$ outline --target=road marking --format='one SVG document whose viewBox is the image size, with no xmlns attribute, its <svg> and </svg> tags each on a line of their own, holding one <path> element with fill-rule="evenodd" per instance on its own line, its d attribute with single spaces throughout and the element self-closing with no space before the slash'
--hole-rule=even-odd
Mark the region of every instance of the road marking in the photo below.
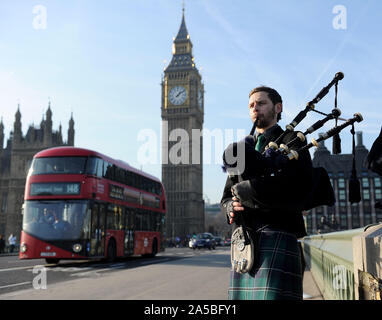
<svg viewBox="0 0 382 320">
<path fill-rule="evenodd" d="M 96 268 L 92 270 L 84 272 L 74 273 L 70 275 L 71 277 L 78 276 L 90 276 L 94 275 L 96 276 L 100 276 L 99 272 L 106 272 L 114 269 L 112 268 L 108 267 L 110 268 L 98 269 L 96 269 Z"/>
<path fill-rule="evenodd" d="M 13 287 L 29 284 L 33 283 L 31 282 L 24 282 L 22 283 L 14 284 L 3 286 L 0 287 L 0 289 Z"/>
<path fill-rule="evenodd" d="M 18 270 L 26 269 L 30 269 L 36 266 L 28 266 L 26 267 L 18 267 L 12 268 L 0 269 L 0 272 L 4 272 Z"/>
<path fill-rule="evenodd" d="M 73 272 L 82 271 L 91 270 L 94 268 L 88 267 L 83 268 L 73 267 L 66 268 L 64 267 L 58 267 L 54 268 L 50 268 L 47 270 L 51 271 L 60 272 Z"/>
</svg>

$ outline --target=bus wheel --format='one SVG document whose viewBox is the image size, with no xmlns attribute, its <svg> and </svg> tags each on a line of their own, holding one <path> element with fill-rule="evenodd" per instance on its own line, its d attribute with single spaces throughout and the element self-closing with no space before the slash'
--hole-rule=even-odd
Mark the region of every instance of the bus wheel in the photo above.
<svg viewBox="0 0 382 320">
<path fill-rule="evenodd" d="M 107 261 L 110 262 L 114 262 L 116 258 L 116 248 L 115 241 L 112 239 L 111 239 L 108 244 L 107 253 Z"/>
<path fill-rule="evenodd" d="M 59 264 L 57 263 L 61 260 L 54 258 L 46 258 L 45 260 L 47 264 Z"/>
</svg>

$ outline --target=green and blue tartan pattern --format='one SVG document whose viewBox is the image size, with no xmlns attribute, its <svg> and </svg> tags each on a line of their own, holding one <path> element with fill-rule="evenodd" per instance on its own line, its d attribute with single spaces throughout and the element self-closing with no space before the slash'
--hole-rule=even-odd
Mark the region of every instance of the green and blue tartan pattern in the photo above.
<svg viewBox="0 0 382 320">
<path fill-rule="evenodd" d="M 262 230 L 257 238 L 258 242 L 255 265 L 249 273 L 242 274 L 234 272 L 231 268 L 231 273 L 230 286 L 228 292 L 228 296 L 230 300 L 303 300 L 303 278 L 301 252 L 295 235 L 280 231 L 268 230 Z"/>
</svg>

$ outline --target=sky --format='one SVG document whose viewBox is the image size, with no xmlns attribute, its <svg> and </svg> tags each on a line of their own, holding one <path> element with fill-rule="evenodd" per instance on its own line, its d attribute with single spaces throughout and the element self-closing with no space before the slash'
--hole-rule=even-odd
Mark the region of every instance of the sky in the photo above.
<svg viewBox="0 0 382 320">
<path fill-rule="evenodd" d="M 113 0 L 109 1 L 79 0 L 0 0 L 0 112 L 5 128 L 6 140 L 12 130 L 18 103 L 22 114 L 23 134 L 31 124 L 39 126 L 50 101 L 53 114 L 53 129 L 57 131 L 61 122 L 65 141 L 71 113 L 75 122 L 75 146 L 95 150 L 116 159 L 120 159 L 161 179 L 161 81 L 164 69 L 172 59 L 172 40 L 179 30 L 182 16 L 182 0 Z M 379 105 L 382 85 L 381 0 L 345 0 L 341 1 L 297 0 L 185 0 L 185 19 L 192 43 L 195 63 L 202 76 L 205 90 L 204 103 L 204 129 L 223 132 L 224 141 L 204 143 L 204 154 L 212 154 L 203 165 L 203 191 L 206 202 L 219 203 L 227 175 L 222 172 L 220 151 L 227 146 L 231 131 L 235 135 L 241 132 L 249 133 L 251 126 L 248 110 L 248 93 L 254 86 L 265 85 L 275 88 L 283 98 L 283 114 L 279 124 L 284 128 L 340 70 L 345 76 L 338 86 L 338 105 L 344 118 L 350 118 L 359 111 L 365 120 L 355 126 L 356 131 L 363 131 L 363 144 L 369 149 L 381 130 L 382 116 Z M 317 110 L 328 113 L 334 108 L 334 88 L 316 106 Z M 351 153 L 350 127 L 341 133 L 342 153 Z M 320 117 L 311 111 L 296 129 L 303 131 Z M 141 156 L 150 144 L 149 161 Z M 326 131 L 332 127 L 331 122 L 320 131 Z M 331 139 L 325 144 L 331 151 Z"/>
</svg>

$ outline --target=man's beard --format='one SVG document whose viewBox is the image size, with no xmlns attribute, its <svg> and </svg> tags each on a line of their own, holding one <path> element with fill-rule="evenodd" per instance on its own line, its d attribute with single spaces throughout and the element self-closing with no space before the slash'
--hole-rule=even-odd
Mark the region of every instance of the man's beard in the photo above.
<svg viewBox="0 0 382 320">
<path fill-rule="evenodd" d="M 262 116 L 263 117 L 258 118 L 257 127 L 261 129 L 263 129 L 269 127 L 269 126 L 275 118 L 276 114 L 276 112 L 275 108 L 273 108 L 267 113 Z"/>
</svg>

